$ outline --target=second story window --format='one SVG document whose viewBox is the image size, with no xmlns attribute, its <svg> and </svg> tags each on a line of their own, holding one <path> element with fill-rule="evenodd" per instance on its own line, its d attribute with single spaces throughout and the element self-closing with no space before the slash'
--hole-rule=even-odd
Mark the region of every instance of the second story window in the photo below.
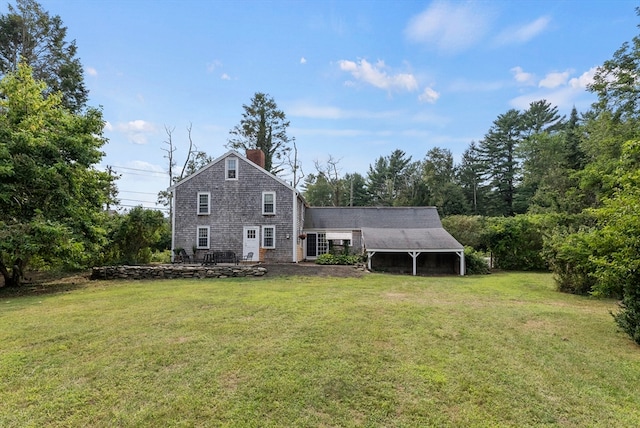
<svg viewBox="0 0 640 428">
<path fill-rule="evenodd" d="M 198 192 L 197 197 L 197 215 L 210 215 L 210 192 Z"/>
<path fill-rule="evenodd" d="M 228 158 L 226 161 L 225 175 L 225 179 L 228 180 L 237 180 L 237 174 L 238 160 L 235 158 Z"/>
<path fill-rule="evenodd" d="M 262 215 L 276 215 L 276 203 L 275 192 L 262 192 Z"/>
</svg>

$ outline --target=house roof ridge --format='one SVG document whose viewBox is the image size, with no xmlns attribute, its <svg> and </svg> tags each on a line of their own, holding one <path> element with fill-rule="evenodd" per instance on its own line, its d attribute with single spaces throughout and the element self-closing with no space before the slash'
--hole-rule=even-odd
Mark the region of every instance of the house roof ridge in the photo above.
<svg viewBox="0 0 640 428">
<path fill-rule="evenodd" d="M 298 197 L 303 199 L 302 192 L 297 189 L 288 183 L 286 181 L 256 164 L 244 156 L 234 149 L 231 149 L 220 156 L 214 159 L 203 167 L 174 184 L 167 189 L 170 191 L 183 184 L 195 177 L 212 166 L 218 163 L 231 155 L 233 155 L 251 166 L 260 170 L 291 190 L 297 193 Z"/>
</svg>

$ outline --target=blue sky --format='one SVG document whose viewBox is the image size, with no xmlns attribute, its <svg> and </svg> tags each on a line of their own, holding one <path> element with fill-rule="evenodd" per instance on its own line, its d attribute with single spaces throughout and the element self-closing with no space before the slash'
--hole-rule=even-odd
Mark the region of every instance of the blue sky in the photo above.
<svg viewBox="0 0 640 428">
<path fill-rule="evenodd" d="M 61 17 L 68 30 L 68 39 L 76 39 L 92 106 L 102 106 L 107 126 L 104 134 L 109 140 L 102 166 L 110 165 L 123 175 L 118 184 L 122 204 L 155 207 L 156 193 L 169 186 L 163 140 L 167 138 L 165 127 L 174 128 L 173 136 L 178 164 L 185 159 L 187 147 L 187 127 L 192 124 L 192 138 L 197 147 L 215 158 L 225 153 L 229 132 L 240 121 L 243 109 L 256 91 L 270 94 L 290 120 L 289 137 L 295 137 L 304 173 L 314 173 L 314 161 L 338 159 L 342 173 L 358 172 L 364 175 L 374 160 L 399 148 L 418 161 L 433 147 L 449 148 L 457 159 L 473 140 L 480 141 L 498 115 L 512 108 L 526 109 L 530 102 L 545 98 L 567 115 L 573 106 L 584 112 L 595 98 L 584 89 L 596 67 L 612 57 L 615 50 L 638 34 L 637 2 L 631 1 L 304 1 L 40 0 L 46 10 Z"/>
</svg>

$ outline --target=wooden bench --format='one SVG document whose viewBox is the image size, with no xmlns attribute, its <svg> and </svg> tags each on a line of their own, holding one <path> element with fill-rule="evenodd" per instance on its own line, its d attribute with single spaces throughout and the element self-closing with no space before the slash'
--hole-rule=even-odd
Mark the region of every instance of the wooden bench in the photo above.
<svg viewBox="0 0 640 428">
<path fill-rule="evenodd" d="M 202 264 L 205 265 L 211 264 L 215 265 L 219 263 L 229 263 L 238 264 L 238 260 L 234 251 L 215 251 L 211 252 L 205 254 Z"/>
</svg>

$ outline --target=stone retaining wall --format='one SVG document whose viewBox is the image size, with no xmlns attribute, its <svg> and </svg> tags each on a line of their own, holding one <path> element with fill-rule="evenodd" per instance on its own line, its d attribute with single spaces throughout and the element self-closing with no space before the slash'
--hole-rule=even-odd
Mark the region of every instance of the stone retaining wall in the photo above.
<svg viewBox="0 0 640 428">
<path fill-rule="evenodd" d="M 228 266 L 166 265 L 155 265 L 151 266 L 116 266 L 94 267 L 92 270 L 91 279 L 105 279 L 109 280 L 118 279 L 140 280 L 143 279 L 163 279 L 186 278 L 217 278 L 240 277 L 258 277 L 266 274 L 267 269 L 257 265 L 244 266 L 240 265 Z"/>
</svg>

